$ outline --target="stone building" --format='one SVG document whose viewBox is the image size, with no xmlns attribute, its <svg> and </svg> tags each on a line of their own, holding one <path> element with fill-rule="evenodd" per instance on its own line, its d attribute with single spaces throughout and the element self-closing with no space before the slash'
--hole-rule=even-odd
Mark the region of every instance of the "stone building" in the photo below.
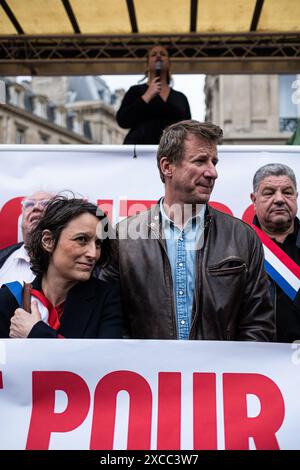
<svg viewBox="0 0 300 470">
<path fill-rule="evenodd" d="M 81 129 L 84 122 L 89 122 L 88 129 L 90 137 L 93 143 L 110 144 L 122 144 L 125 136 L 126 132 L 117 125 L 115 118 L 116 112 L 119 107 L 124 94 L 124 90 L 115 90 L 113 93 L 102 78 L 98 76 L 78 76 L 74 77 L 32 77 L 32 88 L 35 93 L 47 94 L 50 100 L 59 105 L 65 106 L 71 116 L 74 116 L 74 122 L 75 128 Z"/>
<path fill-rule="evenodd" d="M 115 120 L 116 110 L 124 94 L 124 90 L 116 90 L 113 94 L 104 81 L 99 77 L 33 77 L 31 81 L 23 81 L 19 83 L 13 78 L 3 78 L 6 96 L 5 103 L 0 104 L 0 143 L 5 144 L 122 144 L 126 131 L 120 129 Z"/>
<path fill-rule="evenodd" d="M 207 75 L 205 86 L 206 112 L 206 120 L 211 121 L 221 126 L 224 131 L 224 144 L 285 144 L 297 125 L 300 108 L 298 104 L 294 102 L 297 75 Z"/>
</svg>

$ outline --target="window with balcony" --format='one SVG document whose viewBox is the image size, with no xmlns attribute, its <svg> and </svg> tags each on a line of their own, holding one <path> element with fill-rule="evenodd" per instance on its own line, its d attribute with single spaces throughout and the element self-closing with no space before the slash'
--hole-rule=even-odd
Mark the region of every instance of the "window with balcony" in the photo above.
<svg viewBox="0 0 300 470">
<path fill-rule="evenodd" d="M 46 134 L 40 133 L 40 143 L 43 144 L 49 144 L 49 142 L 50 136 Z"/>
<path fill-rule="evenodd" d="M 18 144 L 25 144 L 25 129 L 20 127 L 17 127 L 16 130 L 16 134 L 15 143 Z"/>
<path fill-rule="evenodd" d="M 56 108 L 54 112 L 54 118 L 55 124 L 60 125 L 58 126 L 66 127 L 66 110 L 60 107 L 58 108 Z"/>
<path fill-rule="evenodd" d="M 46 118 L 47 116 L 47 103 L 44 101 L 37 99 L 36 98 L 35 104 L 35 108 L 34 110 L 36 115 L 42 118 Z"/>
<path fill-rule="evenodd" d="M 23 108 L 24 106 L 24 91 L 19 85 L 15 84 L 11 86 L 10 87 L 10 104 L 12 104 L 14 106 Z"/>
<path fill-rule="evenodd" d="M 292 132 L 296 129 L 299 117 L 299 104 L 296 103 L 297 100 L 294 98 L 298 95 L 300 96 L 300 82 L 297 75 L 279 75 L 279 106 L 280 128 L 280 132 Z M 297 79 L 299 80 L 299 84 L 297 85 Z M 297 86 L 299 89 L 298 94 L 297 91 Z"/>
</svg>

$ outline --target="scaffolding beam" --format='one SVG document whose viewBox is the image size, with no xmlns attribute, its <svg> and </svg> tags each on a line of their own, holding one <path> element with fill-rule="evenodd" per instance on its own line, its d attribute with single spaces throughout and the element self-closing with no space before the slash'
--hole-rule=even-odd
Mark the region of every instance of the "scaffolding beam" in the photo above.
<svg viewBox="0 0 300 470">
<path fill-rule="evenodd" d="M 232 73 L 300 73 L 300 33 L 271 34 L 247 33 L 248 34 L 205 35 L 191 34 L 171 36 L 167 35 L 138 35 L 113 36 L 85 35 L 79 34 L 60 36 L 36 36 L 22 35 L 0 36 L 0 75 L 82 75 L 105 74 L 122 74 L 143 73 L 145 69 L 146 55 L 150 47 L 158 43 L 167 47 L 171 56 L 173 73 L 207 73 L 211 74 Z"/>
</svg>

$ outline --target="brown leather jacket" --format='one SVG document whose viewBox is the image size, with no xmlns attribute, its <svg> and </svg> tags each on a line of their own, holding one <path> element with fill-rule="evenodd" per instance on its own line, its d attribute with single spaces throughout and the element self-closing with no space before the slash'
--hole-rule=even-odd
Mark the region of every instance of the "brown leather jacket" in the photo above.
<svg viewBox="0 0 300 470">
<path fill-rule="evenodd" d="M 270 341 L 274 339 L 275 331 L 274 314 L 268 288 L 268 283 L 264 268 L 264 257 L 261 243 L 253 230 L 240 220 L 208 207 L 206 217 L 204 247 L 197 252 L 195 286 L 195 295 L 189 339 L 208 340 L 233 340 Z M 161 238 L 159 204 L 148 210 L 119 223 L 119 266 L 102 272 L 99 278 L 106 279 L 119 275 L 120 279 L 125 313 L 131 338 L 150 339 L 177 339 L 177 330 L 171 269 L 167 254 L 165 241 Z"/>
</svg>

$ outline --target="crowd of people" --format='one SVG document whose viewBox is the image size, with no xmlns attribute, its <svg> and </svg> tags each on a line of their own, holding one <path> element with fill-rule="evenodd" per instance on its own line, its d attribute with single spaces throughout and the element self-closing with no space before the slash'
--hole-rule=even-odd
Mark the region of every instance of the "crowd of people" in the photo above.
<svg viewBox="0 0 300 470">
<path fill-rule="evenodd" d="M 265 271 L 263 247 L 254 229 L 242 221 L 211 207 L 208 203 L 217 178 L 218 144 L 222 142 L 222 130 L 215 124 L 186 120 L 169 125 L 162 133 L 157 152 L 157 166 L 165 190 L 160 200 L 149 210 L 128 218 L 118 224 L 115 232 L 109 225 L 108 217 L 95 205 L 83 199 L 53 194 L 39 191 L 23 199 L 22 207 L 22 226 L 23 242 L 0 251 L 0 337 L 21 338 L 114 338 L 192 340 L 270 341 L 291 342 L 300 338 L 300 319 L 299 296 L 292 300 L 286 294 Z M 253 224 L 258 227 L 299 266 L 300 260 L 300 228 L 297 216 L 297 184 L 293 169 L 281 164 L 269 164 L 258 169 L 254 177 L 251 197 L 256 213 Z"/>
<path fill-rule="evenodd" d="M 285 255 L 299 266 L 300 262 L 300 225 L 297 216 L 297 183 L 293 169 L 281 164 L 268 164 L 258 169 L 254 176 L 251 198 L 256 212 L 252 227 L 238 219 L 215 209 L 208 204 L 217 176 L 217 145 L 222 142 L 223 132 L 217 125 L 192 120 L 187 98 L 171 87 L 171 63 L 167 48 L 157 44 L 149 52 L 147 58 L 146 83 L 130 87 L 116 116 L 119 126 L 129 129 L 124 144 L 158 144 L 157 163 L 159 174 L 165 188 L 164 193 L 155 206 L 123 221 L 113 230 L 105 214 L 94 204 L 82 199 L 38 191 L 22 200 L 22 231 L 23 241 L 0 250 L 0 337 L 21 338 L 121 338 L 144 339 L 265 341 L 291 342 L 300 339 L 300 294 L 292 299 L 265 269 L 263 246 L 253 227 L 257 227 L 270 238 Z"/>
</svg>

